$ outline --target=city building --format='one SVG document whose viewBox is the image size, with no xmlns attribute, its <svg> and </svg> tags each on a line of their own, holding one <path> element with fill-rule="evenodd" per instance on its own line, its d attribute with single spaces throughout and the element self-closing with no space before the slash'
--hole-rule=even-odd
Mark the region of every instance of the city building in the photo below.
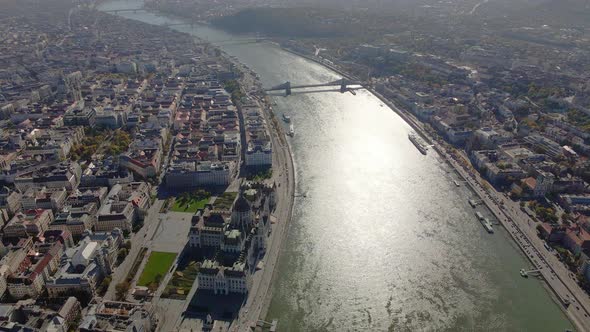
<svg viewBox="0 0 590 332">
<path fill-rule="evenodd" d="M 34 171 L 22 174 L 16 177 L 14 181 L 15 187 L 22 192 L 26 192 L 30 188 L 35 188 L 40 189 L 44 187 L 51 188 L 65 188 L 68 192 L 76 189 L 80 183 L 81 175 L 81 169 L 78 163 L 70 161 L 66 161 L 55 165 L 40 168 Z"/>
<path fill-rule="evenodd" d="M 118 228 L 127 231 L 131 231 L 135 222 L 144 217 L 150 204 L 150 189 L 148 183 L 138 182 L 119 184 L 114 185 L 103 204 L 98 211 L 97 218 L 95 225 L 95 230 L 100 231 L 109 231 Z"/>
<path fill-rule="evenodd" d="M 13 238 L 18 237 L 25 238 L 31 236 L 39 236 L 49 228 L 49 224 L 54 220 L 54 216 L 51 210 L 45 209 L 36 209 L 17 213 L 4 228 L 3 233 L 5 237 Z"/>
<path fill-rule="evenodd" d="M 239 262 L 234 263 L 231 267 L 225 267 L 214 261 L 209 260 L 205 260 L 200 267 L 197 279 L 197 287 L 202 290 L 214 291 L 214 294 L 227 295 L 231 293 L 245 294 L 248 292 L 250 285 L 249 277 L 245 263 Z"/>
<path fill-rule="evenodd" d="M 102 301 L 89 307 L 78 328 L 82 332 L 110 331 L 117 332 L 139 331 L 146 332 L 151 332 L 156 330 L 157 319 L 151 304 L 147 303 L 142 304 L 125 302 Z"/>
<path fill-rule="evenodd" d="M 96 289 L 102 279 L 106 276 L 111 274 L 113 266 L 116 260 L 117 252 L 123 241 L 123 235 L 121 230 L 117 229 L 110 232 L 87 233 L 87 236 L 80 241 L 76 247 L 66 250 L 61 258 L 59 270 L 53 276 L 49 278 L 46 285 L 49 297 L 57 297 L 78 292 L 94 295 Z"/>
<path fill-rule="evenodd" d="M 203 186 L 221 186 L 229 184 L 233 171 L 228 164 L 205 162 L 200 163 L 194 162 L 181 162 L 183 163 L 171 165 L 166 174 L 166 186 L 169 188 L 193 188 Z"/>
<path fill-rule="evenodd" d="M 48 209 L 57 212 L 63 207 L 67 196 L 67 192 L 65 188 L 48 188 L 44 187 L 40 188 L 31 187 L 24 193 L 21 199 L 22 208 L 25 210 L 44 209 Z"/>
</svg>

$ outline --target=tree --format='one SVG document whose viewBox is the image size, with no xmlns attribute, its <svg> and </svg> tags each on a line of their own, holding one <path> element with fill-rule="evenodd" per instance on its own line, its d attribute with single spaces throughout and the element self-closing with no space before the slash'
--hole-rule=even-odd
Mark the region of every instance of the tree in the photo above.
<svg viewBox="0 0 590 332">
<path fill-rule="evenodd" d="M 153 282 L 148 285 L 148 288 L 151 293 L 155 293 L 157 290 L 159 286 L 159 284 L 155 282 Z"/>
<path fill-rule="evenodd" d="M 125 248 L 121 248 L 118 253 L 117 258 L 117 259 L 119 263 L 123 261 L 128 254 L 128 250 Z"/>
<path fill-rule="evenodd" d="M 128 292 L 131 286 L 129 282 L 125 281 L 123 281 L 115 286 L 116 296 L 117 300 L 121 301 L 125 299 L 126 295 Z"/>
<path fill-rule="evenodd" d="M 111 281 L 112 283 L 112 279 L 109 275 L 102 280 L 102 281 L 99 287 L 99 292 L 100 294 L 104 294 L 110 285 Z"/>
</svg>

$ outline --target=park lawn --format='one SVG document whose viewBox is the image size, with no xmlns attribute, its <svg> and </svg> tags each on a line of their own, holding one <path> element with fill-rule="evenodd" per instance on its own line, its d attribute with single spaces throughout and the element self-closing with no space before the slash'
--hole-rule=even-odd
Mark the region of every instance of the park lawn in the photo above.
<svg viewBox="0 0 590 332">
<path fill-rule="evenodd" d="M 198 272 L 198 266 L 196 262 L 192 261 L 186 266 L 182 269 L 177 269 L 169 282 L 166 286 L 164 291 L 162 297 L 166 298 L 170 298 L 185 299 L 188 295 L 197 276 Z"/>
<path fill-rule="evenodd" d="M 219 196 L 217 197 L 213 204 L 214 208 L 222 210 L 229 210 L 237 196 L 238 192 L 226 192 Z"/>
<path fill-rule="evenodd" d="M 140 286 L 147 286 L 152 283 L 156 282 L 158 274 L 162 280 L 167 273 L 175 259 L 177 254 L 168 252 L 152 252 L 149 257 L 147 262 L 137 284 Z"/>
<path fill-rule="evenodd" d="M 209 202 L 209 198 L 205 198 L 200 200 L 196 200 L 192 198 L 190 198 L 188 202 L 186 202 L 177 198 L 177 200 L 176 198 L 173 207 L 172 205 L 171 211 L 178 212 L 186 212 L 195 213 L 198 209 L 203 209 L 208 202 Z"/>
</svg>

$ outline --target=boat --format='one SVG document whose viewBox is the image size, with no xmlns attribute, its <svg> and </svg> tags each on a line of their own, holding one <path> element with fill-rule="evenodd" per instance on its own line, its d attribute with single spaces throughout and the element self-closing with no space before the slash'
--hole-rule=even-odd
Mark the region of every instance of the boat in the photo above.
<svg viewBox="0 0 590 332">
<path fill-rule="evenodd" d="M 294 127 L 292 123 L 289 128 L 289 130 L 288 135 L 292 137 L 293 135 L 294 137 Z"/>
<path fill-rule="evenodd" d="M 484 219 L 483 215 L 479 212 L 476 212 L 475 214 L 478 220 L 480 221 Z"/>
<path fill-rule="evenodd" d="M 491 233 L 495 233 L 494 232 L 491 222 L 486 218 L 485 217 L 482 221 L 481 220 L 482 224 L 488 233 L 493 234 Z"/>
<path fill-rule="evenodd" d="M 283 121 L 287 122 L 288 124 L 291 120 L 291 117 L 287 115 L 283 114 L 282 117 L 283 115 Z"/>
<path fill-rule="evenodd" d="M 456 187 L 460 187 L 460 183 L 456 180 L 454 180 L 454 185 L 455 183 Z"/>
<path fill-rule="evenodd" d="M 411 133 L 407 135 L 409 139 L 423 155 L 426 155 L 428 150 L 428 146 L 427 145 L 419 136 L 414 133 Z"/>
<path fill-rule="evenodd" d="M 527 272 L 523 269 L 520 270 L 520 274 L 523 278 L 527 278 L 528 276 Z"/>
<path fill-rule="evenodd" d="M 468 201 L 472 208 L 475 208 L 477 206 L 477 202 L 472 199 L 469 199 Z"/>
</svg>

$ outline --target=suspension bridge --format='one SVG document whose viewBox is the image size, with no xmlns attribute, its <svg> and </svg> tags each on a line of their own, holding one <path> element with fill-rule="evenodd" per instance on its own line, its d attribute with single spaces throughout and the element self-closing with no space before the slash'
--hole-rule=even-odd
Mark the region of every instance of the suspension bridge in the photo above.
<svg viewBox="0 0 590 332">
<path fill-rule="evenodd" d="M 119 9 L 115 9 L 107 10 L 103 10 L 103 12 L 108 13 L 112 13 L 116 14 L 128 12 L 136 13 L 139 12 L 144 12 L 148 11 L 144 8 L 123 8 Z"/>
<path fill-rule="evenodd" d="M 344 93 L 350 90 L 349 86 L 354 85 L 363 85 L 363 83 L 359 81 L 354 81 L 343 78 L 343 79 L 338 80 L 330 82 L 314 84 L 297 85 L 293 85 L 288 81 L 284 83 L 264 90 L 268 92 L 273 91 L 285 91 L 285 95 L 288 96 L 292 94 L 292 90 L 297 89 L 314 88 L 319 87 L 323 87 L 340 86 L 340 92 Z"/>
</svg>

